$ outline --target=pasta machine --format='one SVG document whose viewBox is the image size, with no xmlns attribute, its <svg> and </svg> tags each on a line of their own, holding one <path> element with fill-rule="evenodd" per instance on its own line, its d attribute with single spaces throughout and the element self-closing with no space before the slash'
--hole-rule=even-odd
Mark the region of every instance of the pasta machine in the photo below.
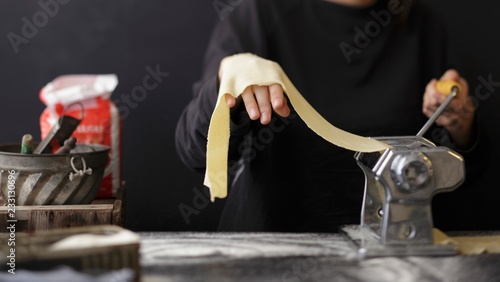
<svg viewBox="0 0 500 282">
<path fill-rule="evenodd" d="M 357 152 L 354 156 L 365 176 L 365 186 L 360 225 L 350 225 L 342 227 L 341 231 L 345 233 L 356 246 L 359 257 L 421 255 L 452 255 L 457 253 L 456 247 L 449 245 L 439 245 L 434 242 L 434 230 L 431 207 L 432 197 L 437 193 L 453 191 L 465 180 L 465 169 L 464 160 L 462 156 L 449 148 L 437 146 L 422 136 L 457 93 L 459 89 L 456 85 L 452 85 L 450 94 L 422 129 L 416 136 L 384 137 L 374 138 L 393 146 L 383 151 L 367 153 Z"/>
</svg>

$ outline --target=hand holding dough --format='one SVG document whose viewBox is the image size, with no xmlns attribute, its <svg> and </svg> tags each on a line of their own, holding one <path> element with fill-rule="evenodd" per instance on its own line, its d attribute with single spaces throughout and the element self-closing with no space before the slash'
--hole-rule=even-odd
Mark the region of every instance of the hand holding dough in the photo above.
<svg viewBox="0 0 500 282">
<path fill-rule="evenodd" d="M 244 103 L 247 112 L 251 120 L 255 120 L 259 119 L 262 124 L 267 124 L 271 121 L 272 113 L 273 112 L 283 117 L 288 117 L 291 111 L 289 107 L 281 85 L 277 84 L 266 86 L 262 86 L 252 85 L 247 87 L 244 92 L 240 95 L 241 99 Z M 225 96 L 228 107 L 232 107 L 236 105 L 236 98 L 230 95 Z"/>
<path fill-rule="evenodd" d="M 260 86 L 278 84 L 282 87 L 292 105 L 297 113 L 308 126 L 312 130 L 327 141 L 349 150 L 363 152 L 371 152 L 384 150 L 391 147 L 388 144 L 372 139 L 355 135 L 337 128 L 324 119 L 304 98 L 298 91 L 278 64 L 249 53 L 243 53 L 230 56 L 223 59 L 220 67 L 224 69 L 221 79 L 217 102 L 211 120 L 208 133 L 207 152 L 207 164 L 204 185 L 210 188 L 212 202 L 216 197 L 221 198 L 227 197 L 227 180 L 228 146 L 230 134 L 230 112 L 225 98 L 226 94 L 237 98 L 249 86 L 255 85 Z"/>
</svg>

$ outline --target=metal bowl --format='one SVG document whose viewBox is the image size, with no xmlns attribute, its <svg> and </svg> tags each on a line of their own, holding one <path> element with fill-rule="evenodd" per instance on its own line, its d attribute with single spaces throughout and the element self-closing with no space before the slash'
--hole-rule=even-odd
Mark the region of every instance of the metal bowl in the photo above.
<svg viewBox="0 0 500 282">
<path fill-rule="evenodd" d="M 25 205 L 52 205 L 75 204 L 88 204 L 94 200 L 102 181 L 105 167 L 108 162 L 110 147 L 96 144 L 76 144 L 75 148 L 68 154 L 20 154 L 21 144 L 7 145 L 0 145 L 0 192 L 6 204 Z"/>
</svg>

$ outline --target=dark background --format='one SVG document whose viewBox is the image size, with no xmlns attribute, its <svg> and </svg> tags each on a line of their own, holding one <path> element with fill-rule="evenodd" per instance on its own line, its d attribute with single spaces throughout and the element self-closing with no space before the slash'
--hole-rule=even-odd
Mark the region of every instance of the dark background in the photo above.
<svg viewBox="0 0 500 282">
<path fill-rule="evenodd" d="M 128 114 L 123 121 L 123 177 L 126 182 L 126 205 L 125 226 L 135 231 L 172 230 L 214 230 L 224 200 L 208 203 L 205 197 L 196 196 L 202 189 L 203 176 L 190 171 L 178 160 L 174 145 L 174 132 L 177 119 L 182 109 L 191 97 L 191 84 L 199 78 L 203 53 L 213 25 L 221 20 L 212 0 L 120 0 L 73 0 L 59 7 L 59 11 L 46 22 L 28 42 L 19 46 L 19 53 L 15 52 L 7 36 L 11 32 L 22 35 L 23 17 L 33 22 L 33 15 L 42 10 L 38 1 L 0 0 L 0 118 L 1 124 L 0 143 L 20 142 L 23 133 L 30 133 L 39 138 L 39 117 L 45 107 L 37 96 L 41 88 L 56 77 L 65 74 L 90 73 L 95 74 L 116 73 L 120 82 L 112 97 L 116 99 L 122 94 L 129 94 L 134 87 L 142 84 L 142 79 L 147 73 L 145 67 L 159 65 L 162 72 L 170 72 L 169 76 Z M 500 2 L 481 0 L 438 0 L 429 2 L 439 10 L 450 32 L 450 42 L 454 47 L 459 69 L 469 82 L 472 93 L 480 83 L 480 77 L 500 82 L 500 37 L 498 31 L 500 24 Z M 496 160 L 500 155 L 500 151 L 493 141 L 491 155 L 492 161 L 481 180 L 476 185 L 482 189 L 471 200 L 477 208 L 463 207 L 465 218 L 477 222 L 477 229 L 490 226 L 492 221 L 500 222 L 498 185 L 496 179 L 500 166 Z M 500 138 L 499 117 L 499 98 L 500 86 L 495 86 L 488 97 L 481 96 L 478 110 L 486 124 L 491 140 Z M 193 212 L 188 221 L 181 215 L 180 206 Z M 218 3 L 238 3 L 239 1 L 222 0 Z"/>
</svg>

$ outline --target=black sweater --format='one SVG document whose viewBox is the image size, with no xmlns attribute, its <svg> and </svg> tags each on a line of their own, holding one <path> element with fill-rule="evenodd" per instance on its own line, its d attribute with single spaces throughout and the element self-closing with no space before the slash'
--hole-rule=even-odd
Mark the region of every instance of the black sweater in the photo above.
<svg viewBox="0 0 500 282">
<path fill-rule="evenodd" d="M 385 1 L 380 1 L 372 7 L 362 9 L 345 7 L 320 0 L 244 0 L 235 3 L 232 10 L 219 11 L 224 18 L 216 25 L 206 52 L 202 77 L 194 86 L 194 96 L 180 117 L 176 133 L 176 145 L 179 156 L 186 165 L 196 171 L 204 173 L 206 161 L 206 140 L 209 122 L 216 102 L 218 87 L 217 76 L 220 60 L 226 56 L 238 53 L 250 52 L 279 63 L 300 92 L 316 110 L 332 124 L 344 130 L 363 136 L 390 136 L 415 135 L 427 120 L 422 113 L 422 98 L 425 86 L 432 78 L 439 78 L 450 66 L 446 57 L 445 33 L 441 24 L 429 10 L 418 2 L 411 7 L 392 6 Z M 219 224 L 219 230 L 236 231 L 335 231 L 342 224 L 359 223 L 364 183 L 363 173 L 353 158 L 354 152 L 343 149 L 329 143 L 311 131 L 293 110 L 287 119 L 274 115 L 270 124 L 265 126 L 248 118 L 243 106 L 232 110 L 231 136 L 229 158 L 229 192 Z"/>
</svg>

